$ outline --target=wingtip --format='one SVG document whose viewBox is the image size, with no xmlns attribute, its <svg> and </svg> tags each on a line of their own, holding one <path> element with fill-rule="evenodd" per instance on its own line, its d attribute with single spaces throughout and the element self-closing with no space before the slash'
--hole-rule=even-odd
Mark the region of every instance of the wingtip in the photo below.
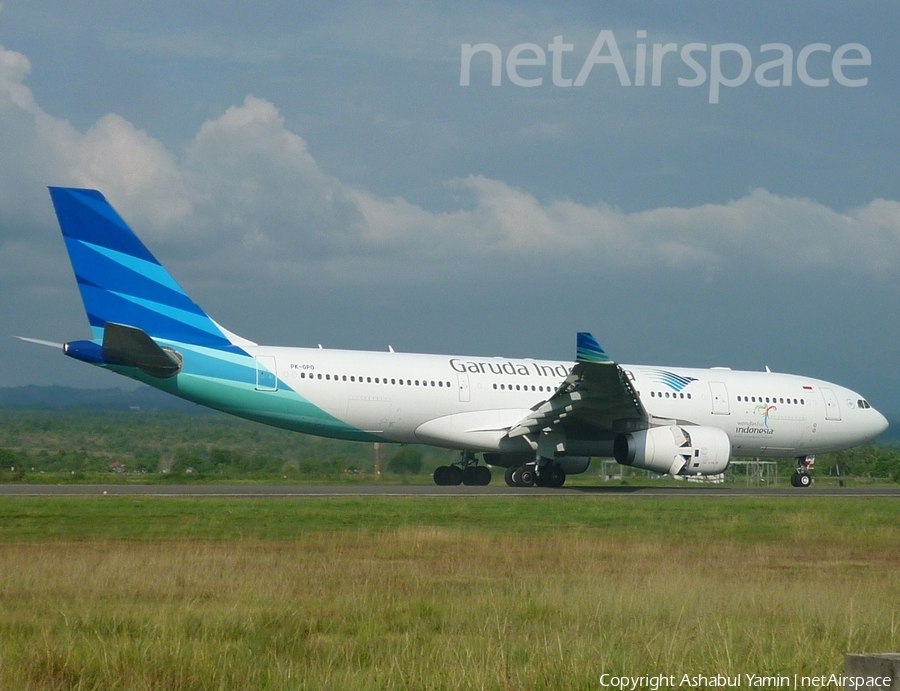
<svg viewBox="0 0 900 691">
<path fill-rule="evenodd" d="M 578 332 L 577 337 L 577 354 L 576 358 L 578 362 L 607 363 L 612 361 L 590 332 Z"/>
</svg>

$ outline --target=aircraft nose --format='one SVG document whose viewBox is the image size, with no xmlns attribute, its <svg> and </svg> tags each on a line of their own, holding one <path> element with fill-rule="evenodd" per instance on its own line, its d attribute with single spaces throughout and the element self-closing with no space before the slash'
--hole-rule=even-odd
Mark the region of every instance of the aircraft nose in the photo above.
<svg viewBox="0 0 900 691">
<path fill-rule="evenodd" d="M 877 417 L 873 421 L 873 425 L 875 429 L 875 437 L 879 436 L 888 429 L 889 425 L 888 420 L 879 411 L 874 411 Z"/>
</svg>

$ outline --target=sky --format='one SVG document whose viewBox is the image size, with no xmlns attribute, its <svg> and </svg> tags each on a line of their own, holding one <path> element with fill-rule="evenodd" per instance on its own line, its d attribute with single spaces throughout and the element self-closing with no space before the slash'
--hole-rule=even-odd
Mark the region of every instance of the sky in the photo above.
<svg viewBox="0 0 900 691">
<path fill-rule="evenodd" d="M 900 179 L 898 175 L 900 72 L 893 43 L 900 15 L 897 3 L 779 2 L 504 3 L 204 2 L 80 3 L 4 0 L 0 16 L 0 385 L 124 386 L 128 381 L 12 337 L 21 335 L 61 342 L 90 336 L 46 187 L 57 185 L 99 188 L 198 304 L 227 329 L 263 344 L 573 359 L 576 331 L 590 330 L 614 359 L 624 363 L 762 369 L 811 375 L 856 389 L 887 414 L 899 416 Z"/>
</svg>

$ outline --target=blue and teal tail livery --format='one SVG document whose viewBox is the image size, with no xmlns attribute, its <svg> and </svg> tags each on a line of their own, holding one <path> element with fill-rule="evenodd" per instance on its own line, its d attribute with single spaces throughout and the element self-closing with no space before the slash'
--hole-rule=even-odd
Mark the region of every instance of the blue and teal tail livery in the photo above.
<svg viewBox="0 0 900 691">
<path fill-rule="evenodd" d="M 212 348 L 229 350 L 234 347 L 228 336 L 185 292 L 138 238 L 99 191 L 86 189 L 51 187 L 50 193 L 95 341 L 102 341 L 107 323 L 129 326 L 142 331 L 153 338 Z"/>
<path fill-rule="evenodd" d="M 577 335 L 577 354 L 576 358 L 578 362 L 603 363 L 611 363 L 612 361 L 592 335 L 587 332 L 579 332 Z"/>
</svg>

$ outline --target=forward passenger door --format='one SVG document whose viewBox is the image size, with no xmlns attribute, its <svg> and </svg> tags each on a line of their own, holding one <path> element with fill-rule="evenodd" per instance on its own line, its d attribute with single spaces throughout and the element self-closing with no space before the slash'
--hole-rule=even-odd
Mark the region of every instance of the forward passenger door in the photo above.
<svg viewBox="0 0 900 691">
<path fill-rule="evenodd" d="M 712 407 L 711 412 L 715 415 L 730 415 L 730 412 L 727 389 L 725 383 L 721 382 L 709 382 L 709 386 L 711 394 L 711 403 Z"/>
</svg>

